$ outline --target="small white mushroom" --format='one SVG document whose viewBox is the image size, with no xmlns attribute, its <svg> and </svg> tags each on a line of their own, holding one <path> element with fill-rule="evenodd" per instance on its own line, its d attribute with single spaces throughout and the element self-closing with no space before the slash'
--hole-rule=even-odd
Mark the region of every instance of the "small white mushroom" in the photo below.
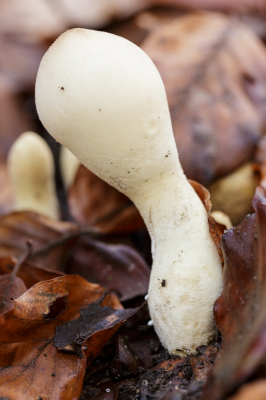
<svg viewBox="0 0 266 400">
<path fill-rule="evenodd" d="M 154 327 L 162 343 L 171 354 L 195 353 L 197 346 L 208 343 L 217 333 L 213 315 L 213 303 L 220 295 L 222 288 L 222 272 L 218 252 L 210 234 L 206 209 L 185 177 L 178 158 L 164 86 L 158 71 L 148 56 L 139 48 L 125 39 L 111 34 L 83 29 L 74 29 L 66 32 L 59 37 L 44 56 L 39 69 L 36 84 L 36 101 L 39 117 L 50 134 L 72 151 L 84 165 L 107 182 L 128 196 L 138 208 L 148 228 L 152 241 L 153 262 L 148 295 L 148 304 Z"/>
<path fill-rule="evenodd" d="M 216 222 L 225 226 L 227 230 L 231 229 L 233 226 L 233 225 L 228 215 L 221 211 L 214 211 L 210 213 L 210 215 Z"/>
<path fill-rule="evenodd" d="M 59 159 L 59 161 L 60 169 L 64 186 L 66 191 L 70 188 L 73 183 L 74 180 L 78 169 L 80 165 L 80 163 L 77 159 L 72 152 L 62 145 L 60 148 Z"/>
<path fill-rule="evenodd" d="M 54 163 L 52 153 L 46 142 L 37 134 L 33 132 L 25 132 L 13 143 L 8 156 L 8 171 L 13 189 L 14 197 L 14 209 L 17 211 L 31 211 L 43 214 L 54 219 L 59 219 L 59 210 L 54 178 Z"/>
<path fill-rule="evenodd" d="M 213 213 L 218 210 L 223 212 L 228 215 L 234 227 L 235 226 L 240 223 L 246 215 L 252 212 L 251 202 L 254 196 L 256 187 L 260 184 L 260 177 L 254 168 L 253 163 L 246 163 L 227 175 L 218 179 L 212 183 L 208 185 L 208 187 L 212 204 Z"/>
</svg>

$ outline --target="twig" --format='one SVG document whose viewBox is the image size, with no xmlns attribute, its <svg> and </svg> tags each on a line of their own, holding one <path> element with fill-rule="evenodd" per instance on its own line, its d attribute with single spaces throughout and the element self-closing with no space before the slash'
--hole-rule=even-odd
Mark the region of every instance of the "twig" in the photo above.
<svg viewBox="0 0 266 400">
<path fill-rule="evenodd" d="M 21 256 L 17 263 L 16 263 L 14 267 L 11 275 L 14 277 L 17 273 L 23 263 L 27 261 L 31 256 L 33 247 L 32 240 L 28 240 L 26 243 L 27 249 L 25 254 Z"/>
<path fill-rule="evenodd" d="M 79 236 L 88 234 L 91 235 L 99 234 L 102 232 L 98 229 L 93 227 L 83 227 L 85 228 L 81 228 L 78 230 L 64 234 L 59 238 L 55 240 L 49 242 L 33 251 L 32 252 L 30 258 L 31 259 L 44 253 L 48 252 L 54 248 L 61 245 L 65 243 L 69 240 Z"/>
</svg>

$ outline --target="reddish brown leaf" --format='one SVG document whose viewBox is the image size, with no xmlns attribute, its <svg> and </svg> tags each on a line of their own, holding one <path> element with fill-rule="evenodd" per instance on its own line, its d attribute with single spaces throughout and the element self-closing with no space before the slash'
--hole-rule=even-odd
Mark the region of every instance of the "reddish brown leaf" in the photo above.
<svg viewBox="0 0 266 400">
<path fill-rule="evenodd" d="M 125 343 L 124 339 L 120 336 L 119 335 L 116 352 L 114 359 L 112 361 L 110 370 L 113 377 L 117 379 L 122 378 L 123 378 L 129 375 L 134 374 L 138 371 L 139 364 L 136 359 L 129 346 Z"/>
<path fill-rule="evenodd" d="M 133 249 L 128 246 L 122 245 L 112 245 L 86 238 L 81 238 L 79 242 L 66 270 L 67 274 L 77 274 L 92 282 L 99 283 L 107 289 L 116 291 L 119 294 L 121 302 L 139 296 L 147 294 L 150 274 L 150 269 L 141 256 Z"/>
<path fill-rule="evenodd" d="M 52 269 L 60 269 L 62 265 L 60 265 L 69 242 L 65 241 L 59 246 L 49 248 L 49 244 L 60 238 L 67 233 L 77 231 L 78 227 L 74 224 L 52 220 L 46 217 L 30 212 L 15 212 L 10 214 L 0 217 L 0 257 L 7 256 L 14 256 L 17 258 L 26 250 L 26 241 L 31 239 L 33 243 L 33 250 L 36 251 L 41 248 L 48 246 L 46 253 L 33 257 L 34 261 L 43 267 L 48 267 Z"/>
<path fill-rule="evenodd" d="M 52 270 L 42 267 L 41 267 L 34 263 L 30 261 L 25 261 L 20 267 L 16 275 L 25 283 L 27 289 L 28 289 L 35 284 L 42 281 L 53 279 L 60 276 L 64 276 L 64 273 L 57 271 Z M 8 274 L 12 273 L 13 269 L 17 262 L 17 260 L 13 257 L 0 257 L 0 274 Z"/>
<path fill-rule="evenodd" d="M 0 157 L 6 157 L 10 148 L 12 144 L 21 133 L 27 130 L 33 130 L 33 125 L 28 116 L 17 97 L 13 92 L 11 88 L 7 85 L 0 71 L 0 100 L 1 105 L 0 112 Z M 0 43 L 0 56 L 1 54 L 1 41 Z M 1 62 L 0 70 L 1 71 L 2 64 Z"/>
<path fill-rule="evenodd" d="M 219 299 L 215 302 L 214 313 L 217 325 L 222 335 L 224 343 L 239 332 L 239 324 L 243 319 L 247 312 L 247 305 L 250 295 L 255 292 L 257 284 L 258 272 L 257 270 L 258 260 L 257 256 L 258 252 L 258 234 L 256 226 L 256 213 L 245 218 L 241 224 L 236 227 L 231 229 L 224 234 L 222 240 L 222 246 L 224 251 L 226 263 L 224 277 L 224 289 L 222 294 Z"/>
<path fill-rule="evenodd" d="M 95 225 L 100 228 L 103 232 L 130 232 L 135 231 L 144 227 L 144 223 L 138 211 L 128 198 L 99 178 L 81 164 L 78 171 L 73 184 L 69 192 L 68 199 L 71 213 L 80 224 Z"/>
<path fill-rule="evenodd" d="M 13 308 L 13 304 L 15 299 L 16 299 L 24 293 L 27 289 L 23 281 L 19 278 L 10 274 L 8 274 L 0 276 L 0 314 L 2 314 L 9 310 Z"/>
<path fill-rule="evenodd" d="M 200 182 L 207 182 L 218 176 L 228 173 L 233 170 L 250 157 L 261 134 L 265 120 L 265 103 L 261 94 L 266 91 L 266 52 L 264 47 L 249 28 L 235 19 L 213 13 L 203 12 L 188 15 L 177 19 L 151 33 L 142 45 L 143 50 L 150 56 L 155 63 L 165 84 L 175 137 L 182 165 L 187 176 Z"/>
<path fill-rule="evenodd" d="M 223 244 L 226 262 L 224 273 L 224 289 L 222 294 L 215 304 L 215 315 L 218 326 L 224 338 L 221 352 L 217 359 L 203 392 L 201 400 L 222 400 L 248 378 L 258 373 L 264 362 L 266 354 L 265 338 L 266 334 L 266 293 L 265 286 L 266 256 L 265 252 L 266 244 L 266 214 L 265 191 L 259 187 L 253 202 L 253 206 L 258 213 L 246 218 L 239 226 L 232 229 L 223 236 Z"/>
<path fill-rule="evenodd" d="M 77 399 L 81 391 L 83 378 L 87 362 L 91 361 L 122 323 L 127 318 L 135 312 L 135 310 L 123 310 L 118 300 L 112 295 L 105 294 L 101 286 L 92 284 L 77 276 L 65 276 L 37 284 L 30 289 L 14 302 L 14 308 L 0 317 L 0 328 L 1 332 L 0 345 L 0 396 L 13 400 L 22 399 L 33 400 L 37 398 L 62 399 L 66 400 Z M 64 351 L 59 351 L 53 342 L 61 344 L 63 339 Z"/>
<path fill-rule="evenodd" d="M 8 175 L 7 170 L 6 162 L 0 157 L 0 189 L 1 187 L 0 194 L 0 215 L 6 214 L 12 210 L 13 196 L 12 190 Z M 0 130 L 1 132 L 1 127 Z"/>
<path fill-rule="evenodd" d="M 235 1 L 227 0 L 152 0 L 153 4 L 165 5 L 169 5 L 191 10 L 205 9 L 218 11 L 229 12 L 237 11 L 241 12 L 246 11 L 259 11 L 263 12 L 266 8 L 265 2 L 262 0 L 233 0 Z"/>
<path fill-rule="evenodd" d="M 229 398 L 228 400 L 250 400 L 254 399 L 259 400 L 265 400 L 266 396 L 266 379 L 262 379 L 255 382 L 248 384 L 244 385 L 237 393 L 237 394 Z"/>
</svg>

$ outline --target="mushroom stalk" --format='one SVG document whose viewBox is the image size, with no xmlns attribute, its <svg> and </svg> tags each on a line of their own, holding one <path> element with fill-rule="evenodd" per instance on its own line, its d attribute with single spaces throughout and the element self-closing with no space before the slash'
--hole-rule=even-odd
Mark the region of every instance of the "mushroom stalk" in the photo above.
<svg viewBox="0 0 266 400">
<path fill-rule="evenodd" d="M 208 343 L 217 334 L 213 314 L 213 303 L 220 295 L 222 288 L 222 272 L 218 251 L 209 231 L 207 212 L 185 176 L 179 161 L 164 87 L 158 71 L 150 59 L 140 48 L 120 37 L 103 32 L 97 32 L 84 29 L 73 29 L 61 35 L 44 56 L 38 72 L 36 84 L 36 103 L 39 116 L 47 130 L 66 147 L 89 169 L 130 198 L 141 212 L 151 236 L 153 245 L 153 264 L 149 288 L 148 303 L 155 330 L 163 344 L 171 354 L 195 353 L 198 346 Z"/>
<path fill-rule="evenodd" d="M 217 332 L 213 317 L 213 305 L 221 290 L 221 270 L 219 257 L 216 246 L 210 235 L 206 210 L 180 168 L 173 173 L 177 176 L 173 179 L 170 172 L 169 179 L 165 179 L 158 192 L 154 185 L 145 197 L 146 190 L 140 191 L 140 195 L 132 198 L 140 212 L 149 231 L 152 241 L 153 262 L 149 286 L 148 299 L 149 310 L 155 329 L 165 348 L 172 354 L 195 353 L 199 344 L 206 344 L 212 339 L 216 337 Z"/>
</svg>

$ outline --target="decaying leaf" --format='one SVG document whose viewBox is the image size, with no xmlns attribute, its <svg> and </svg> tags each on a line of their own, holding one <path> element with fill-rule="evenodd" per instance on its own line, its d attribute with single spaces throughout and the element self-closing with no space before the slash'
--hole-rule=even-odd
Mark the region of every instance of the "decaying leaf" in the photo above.
<svg viewBox="0 0 266 400">
<path fill-rule="evenodd" d="M 68 263 L 66 271 L 69 274 L 77 274 L 94 283 L 98 283 L 109 290 L 113 290 L 117 292 L 121 301 L 128 300 L 138 296 L 143 296 L 147 294 L 150 274 L 150 269 L 144 260 L 135 250 L 128 246 L 120 245 L 105 244 L 105 243 L 87 238 L 81 238 L 78 242 L 71 258 Z"/>
<path fill-rule="evenodd" d="M 23 281 L 19 278 L 10 274 L 5 274 L 7 275 L 1 275 L 0 278 L 0 314 L 2 314 L 7 311 L 13 308 L 14 299 L 15 299 L 22 295 L 27 289 Z"/>
<path fill-rule="evenodd" d="M 2 158 L 6 157 L 10 148 L 12 144 L 21 133 L 27 130 L 33 130 L 33 124 L 26 112 L 23 109 L 22 104 L 12 90 L 7 84 L 0 71 L 0 101 L 1 105 L 0 110 L 0 157 Z M 1 50 L 0 51 L 1 56 Z M 0 69 L 1 72 L 1 66 Z"/>
<path fill-rule="evenodd" d="M 266 396 L 266 379 L 262 379 L 255 382 L 248 384 L 244 385 L 237 393 L 237 394 L 231 397 L 227 400 L 249 400 L 253 399 L 260 400 L 265 400 Z"/>
<path fill-rule="evenodd" d="M 144 42 L 141 47 L 153 60 L 159 71 L 165 84 L 175 137 L 182 165 L 187 176 L 200 182 L 208 182 L 218 176 L 228 173 L 236 168 L 250 157 L 261 134 L 265 120 L 266 72 L 266 52 L 264 46 L 247 26 L 241 23 L 236 19 L 213 13 L 203 12 L 181 17 L 151 33 Z"/>
<path fill-rule="evenodd" d="M 201 398 L 205 400 L 221 400 L 234 391 L 248 378 L 257 374 L 261 377 L 260 372 L 266 356 L 265 336 L 266 332 L 266 292 L 265 288 L 266 282 L 265 276 L 266 258 L 266 213 L 265 192 L 262 188 L 258 188 L 253 203 L 256 214 L 249 216 L 238 226 L 228 231 L 223 237 L 223 245 L 226 263 L 224 273 L 224 289 L 222 294 L 215 304 L 215 319 L 223 337 L 222 351 L 218 356 L 214 367 L 210 374 Z"/>
<path fill-rule="evenodd" d="M 95 225 L 100 228 L 103 232 L 132 232 L 145 227 L 144 223 L 137 209 L 127 197 L 114 188 L 109 185 L 94 174 L 81 164 L 78 171 L 73 184 L 69 192 L 68 199 L 71 214 L 80 224 Z"/>
<path fill-rule="evenodd" d="M 37 283 L 47 280 L 53 279 L 60 276 L 64 276 L 64 273 L 57 271 L 52 270 L 39 266 L 33 262 L 29 261 L 25 261 L 20 267 L 16 275 L 16 276 L 22 280 L 28 289 Z M 0 275 L 11 274 L 18 260 L 14 257 L 0 257 Z"/>
<path fill-rule="evenodd" d="M 0 157 L 0 189 L 1 187 L 0 194 L 0 215 L 7 214 L 5 213 L 11 212 L 12 208 L 13 196 L 12 190 L 8 175 L 7 170 L 6 162 Z"/>
<path fill-rule="evenodd" d="M 106 294 L 101 286 L 92 284 L 77 276 L 64 276 L 34 285 L 14 302 L 14 308 L 0 317 L 0 329 L 1 333 L 0 342 L 0 396 L 14 400 L 21 399 L 34 400 L 42 398 L 56 399 L 61 398 L 67 400 L 77 399 L 81 391 L 86 364 L 92 361 L 103 346 L 124 321 L 137 310 L 132 309 L 124 310 L 115 295 Z"/>
<path fill-rule="evenodd" d="M 33 252 L 48 245 L 46 253 L 36 255 L 33 259 L 36 263 L 43 267 L 47 267 L 51 269 L 60 270 L 60 264 L 64 256 L 64 253 L 68 245 L 68 241 L 64 241 L 61 246 L 53 247 L 49 248 L 49 244 L 57 239 L 70 232 L 74 232 L 78 229 L 77 225 L 71 223 L 56 221 L 32 212 L 14 212 L 0 217 L 0 257 L 7 256 L 13 256 L 17 258 L 26 250 L 26 242 L 31 238 L 33 245 Z"/>
<path fill-rule="evenodd" d="M 153 0 L 153 4 L 168 5 L 180 7 L 184 9 L 194 10 L 203 9 L 213 10 L 227 12 L 241 12 L 245 11 L 245 12 L 249 11 L 250 12 L 254 11 L 261 12 L 265 11 L 266 7 L 264 0 L 233 0 L 235 1 L 227 0 Z"/>
</svg>

